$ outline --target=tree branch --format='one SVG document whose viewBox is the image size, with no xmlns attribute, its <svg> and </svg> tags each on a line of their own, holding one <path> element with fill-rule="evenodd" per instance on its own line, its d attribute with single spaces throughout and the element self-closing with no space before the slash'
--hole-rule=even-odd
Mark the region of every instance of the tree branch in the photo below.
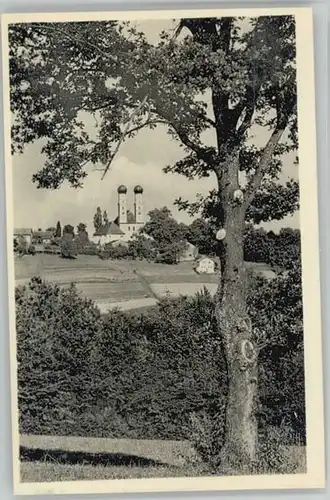
<svg viewBox="0 0 330 500">
<path fill-rule="evenodd" d="M 119 140 L 113 153 L 111 154 L 107 164 L 106 164 L 103 175 L 102 174 L 101 180 L 103 180 L 110 167 L 113 160 L 119 150 L 120 147 L 126 136 L 129 132 L 129 127 L 134 118 L 139 112 L 147 102 L 148 96 L 145 96 L 141 102 L 131 115 L 127 121 L 122 134 Z"/>
<path fill-rule="evenodd" d="M 198 159 L 202 160 L 207 163 L 214 164 L 214 148 L 207 148 L 200 146 L 190 139 L 187 133 L 181 128 L 177 125 L 172 122 L 169 122 L 169 125 L 174 131 L 184 145 L 195 153 Z"/>
<path fill-rule="evenodd" d="M 280 139 L 285 129 L 285 125 L 281 127 L 276 127 L 263 150 L 254 175 L 250 181 L 246 189 L 245 196 L 245 208 L 247 209 L 254 197 L 256 191 L 260 186 L 264 175 L 268 172 L 270 165 L 271 160 L 276 146 Z"/>
<path fill-rule="evenodd" d="M 246 90 L 245 95 L 240 103 L 231 111 L 235 127 L 237 123 L 245 108 L 245 115 L 240 126 L 237 131 L 238 136 L 243 136 L 250 127 L 255 109 L 256 103 L 259 93 L 261 86 L 261 81 L 256 89 L 249 86 Z"/>
<path fill-rule="evenodd" d="M 168 124 L 168 122 L 164 120 L 158 119 L 148 119 L 150 120 L 146 120 L 145 122 L 130 129 L 126 132 L 126 135 L 128 135 L 150 125 L 164 124 Z"/>
<path fill-rule="evenodd" d="M 280 140 L 282 135 L 288 124 L 289 120 L 293 113 L 296 107 L 296 93 L 292 87 L 295 81 L 295 71 L 293 71 L 279 90 L 276 95 L 276 124 L 275 128 L 262 152 L 254 175 L 247 186 L 245 198 L 245 209 L 247 209 L 254 197 L 256 190 L 260 187 L 263 177 L 268 172 L 271 165 L 271 160 L 277 144 Z"/>
<path fill-rule="evenodd" d="M 87 47 L 92 48 L 95 50 L 101 55 L 109 59 L 116 61 L 118 52 L 114 55 L 109 52 L 104 52 L 106 51 L 101 50 L 99 46 L 93 43 L 92 43 L 85 39 L 81 39 L 76 32 L 73 36 L 65 30 L 62 29 L 57 25 L 61 23 L 44 23 L 43 26 L 46 30 L 51 31 L 55 34 L 59 34 L 74 42 L 78 42 L 84 46 L 84 47 L 89 46 Z M 56 24 L 56 27 L 53 25 Z"/>
<path fill-rule="evenodd" d="M 217 137 L 218 147 L 220 147 L 222 140 L 227 138 L 227 136 L 231 134 L 233 125 L 235 125 L 230 118 L 232 113 L 229 109 L 229 93 L 222 90 L 222 89 L 218 87 L 212 90 L 212 104 L 213 112 L 215 117 Z M 219 34 L 212 44 L 214 51 L 221 49 L 227 57 L 230 50 L 231 33 L 234 22 L 233 18 L 228 17 L 219 19 Z"/>
</svg>

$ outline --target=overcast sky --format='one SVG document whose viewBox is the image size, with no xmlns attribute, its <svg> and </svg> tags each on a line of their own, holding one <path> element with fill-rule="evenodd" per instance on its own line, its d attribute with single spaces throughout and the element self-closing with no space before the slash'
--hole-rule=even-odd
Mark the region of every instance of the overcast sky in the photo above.
<svg viewBox="0 0 330 500">
<path fill-rule="evenodd" d="M 110 219 L 115 218 L 117 214 L 117 186 L 124 183 L 128 189 L 128 208 L 133 209 L 133 189 L 136 184 L 144 186 L 144 205 L 146 213 L 155 207 L 168 206 L 177 219 L 187 223 L 191 221 L 186 213 L 177 211 L 173 204 L 174 199 L 180 197 L 194 201 L 197 193 L 206 194 L 216 186 L 214 177 L 202 180 L 190 181 L 183 176 L 163 173 L 161 168 L 182 158 L 183 152 L 179 145 L 166 134 L 166 128 L 161 126 L 154 130 L 143 130 L 134 138 L 129 140 L 122 146 L 105 179 L 101 182 L 101 173 L 91 169 L 82 189 L 74 189 L 65 184 L 58 190 L 54 191 L 42 189 L 37 189 L 31 178 L 34 173 L 42 167 L 45 159 L 40 153 L 40 142 L 28 146 L 23 155 L 14 155 L 13 161 L 14 217 L 15 227 L 45 228 L 51 226 L 55 226 L 57 221 L 61 221 L 62 226 L 69 223 L 76 226 L 80 221 L 87 224 L 89 234 L 93 233 L 93 217 L 97 206 L 107 211 Z M 149 21 L 138 25 L 146 32 L 150 41 L 156 41 L 159 33 L 163 29 L 171 29 L 174 25 L 172 21 Z M 298 167 L 293 164 L 294 155 L 286 156 L 282 179 L 298 178 Z M 284 226 L 299 227 L 299 212 L 293 216 L 266 226 L 276 230 Z M 267 132 L 258 130 L 254 139 L 261 145 L 267 141 Z"/>
</svg>

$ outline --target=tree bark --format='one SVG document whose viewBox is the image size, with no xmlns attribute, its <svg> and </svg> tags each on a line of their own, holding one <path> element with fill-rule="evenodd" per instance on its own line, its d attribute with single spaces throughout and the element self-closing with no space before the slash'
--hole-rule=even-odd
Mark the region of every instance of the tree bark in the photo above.
<svg viewBox="0 0 330 500">
<path fill-rule="evenodd" d="M 234 190 L 239 189 L 238 180 L 238 155 L 230 159 L 230 165 L 222 170 L 221 178 L 218 179 L 223 207 L 224 218 L 223 225 L 226 231 L 225 239 L 220 244 L 221 273 L 218 290 L 216 296 L 216 313 L 226 359 L 228 378 L 228 395 L 226 412 L 225 439 L 220 457 L 222 469 L 241 472 L 243 468 L 250 465 L 255 459 L 257 447 L 257 423 L 255 412 L 257 393 L 257 365 L 256 352 L 253 345 L 253 337 L 250 319 L 247 314 L 246 301 L 247 285 L 247 275 L 244 265 L 244 246 L 243 241 L 245 222 L 245 212 L 244 203 L 240 204 L 234 200 Z"/>
</svg>

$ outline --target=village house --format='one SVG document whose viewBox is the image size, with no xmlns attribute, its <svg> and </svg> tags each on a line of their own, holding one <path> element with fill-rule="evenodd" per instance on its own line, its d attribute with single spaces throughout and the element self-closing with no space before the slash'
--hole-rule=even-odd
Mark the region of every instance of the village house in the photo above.
<svg viewBox="0 0 330 500">
<path fill-rule="evenodd" d="M 215 274 L 216 268 L 216 263 L 212 258 L 205 256 L 199 258 L 196 262 L 195 267 L 195 271 L 199 274 Z"/>
<path fill-rule="evenodd" d="M 101 228 L 94 233 L 91 239 L 96 245 L 104 246 L 105 244 L 117 242 L 117 243 L 129 241 L 145 224 L 143 209 L 143 189 L 140 185 L 134 187 L 134 213 L 127 209 L 127 189 L 125 185 L 120 185 L 117 190 L 118 196 L 118 208 L 117 217 Z"/>
<path fill-rule="evenodd" d="M 44 231 L 40 229 L 36 230 L 38 231 L 33 231 L 33 235 L 32 238 L 34 243 L 39 244 L 47 245 L 51 244 L 52 241 L 54 237 L 54 232 L 52 231 Z"/>
</svg>

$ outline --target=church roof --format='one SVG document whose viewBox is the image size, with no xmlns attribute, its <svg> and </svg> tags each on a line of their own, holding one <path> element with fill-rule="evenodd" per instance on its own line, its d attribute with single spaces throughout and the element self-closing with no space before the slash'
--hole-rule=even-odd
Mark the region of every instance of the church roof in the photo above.
<svg viewBox="0 0 330 500">
<path fill-rule="evenodd" d="M 123 235 L 125 234 L 114 221 L 112 221 L 102 227 L 94 233 L 94 236 L 101 236 L 109 234 L 116 235 Z"/>
<path fill-rule="evenodd" d="M 123 185 L 119 185 L 121 186 L 118 186 L 117 191 L 119 194 L 126 194 L 127 192 L 127 187 Z"/>
</svg>

